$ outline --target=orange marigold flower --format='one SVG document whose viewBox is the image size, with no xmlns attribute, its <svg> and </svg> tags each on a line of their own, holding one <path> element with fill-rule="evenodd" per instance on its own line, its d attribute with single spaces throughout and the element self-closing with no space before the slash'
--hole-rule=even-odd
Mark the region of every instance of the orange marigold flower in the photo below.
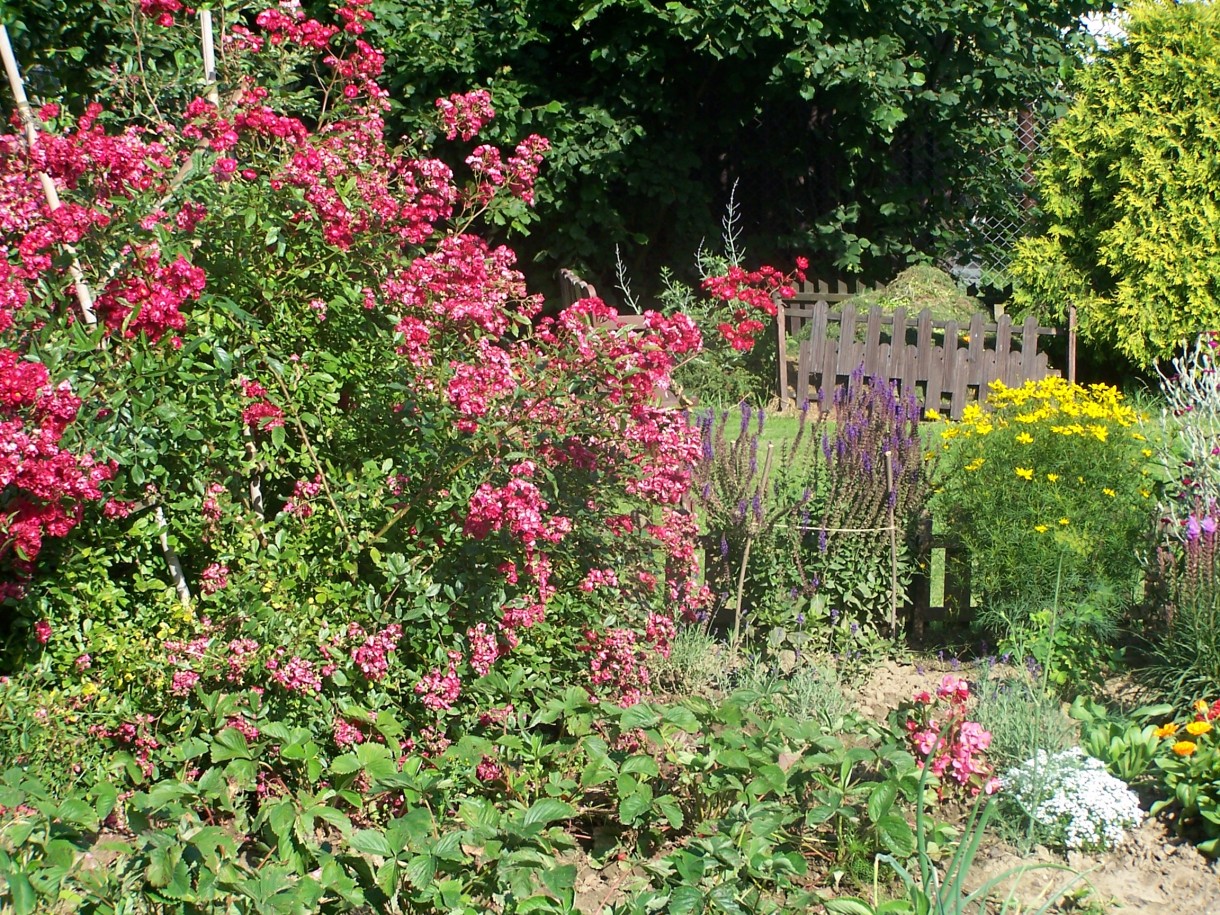
<svg viewBox="0 0 1220 915">
<path fill-rule="evenodd" d="M 1193 754 L 1196 750 L 1197 746 L 1193 741 L 1182 740 L 1175 743 L 1171 748 L 1174 753 L 1183 757 Z"/>
<path fill-rule="evenodd" d="M 1158 738 L 1163 738 L 1173 736 L 1177 731 L 1178 725 L 1172 721 L 1155 729 L 1154 736 Z"/>
<path fill-rule="evenodd" d="M 1200 736 L 1209 732 L 1214 728 L 1207 720 L 1197 720 L 1187 724 L 1185 730 L 1193 736 Z"/>
</svg>

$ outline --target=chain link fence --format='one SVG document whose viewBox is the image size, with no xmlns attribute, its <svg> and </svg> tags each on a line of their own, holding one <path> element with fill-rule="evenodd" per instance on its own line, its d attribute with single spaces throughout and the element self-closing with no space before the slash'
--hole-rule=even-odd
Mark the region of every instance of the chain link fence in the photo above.
<svg viewBox="0 0 1220 915">
<path fill-rule="evenodd" d="M 1005 115 L 1001 126 L 1002 132 L 1011 135 L 1011 141 L 992 150 L 988 157 L 988 168 L 993 170 L 994 185 L 1002 196 L 982 206 L 963 228 L 964 242 L 961 252 L 951 257 L 944 266 L 961 282 L 976 289 L 1002 291 L 1011 285 L 1010 267 L 1017 242 L 1029 229 L 1036 214 L 1033 200 L 1034 171 L 1041 146 L 1052 120 L 1051 113 L 1025 109 Z"/>
</svg>

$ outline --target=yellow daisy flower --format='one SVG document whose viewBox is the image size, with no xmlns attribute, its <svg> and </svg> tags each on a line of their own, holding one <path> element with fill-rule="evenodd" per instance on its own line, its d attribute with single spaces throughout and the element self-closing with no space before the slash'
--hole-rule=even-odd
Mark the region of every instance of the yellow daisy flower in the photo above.
<svg viewBox="0 0 1220 915">
<path fill-rule="evenodd" d="M 1066 517 L 1059 518 L 1059 524 L 1065 526 L 1069 524 L 1071 520 Z"/>
<path fill-rule="evenodd" d="M 1185 730 L 1193 736 L 1200 736 L 1211 731 L 1213 727 L 1211 723 L 1207 721 L 1193 721 L 1186 725 Z"/>
<path fill-rule="evenodd" d="M 1052 473 L 1048 473 L 1046 476 L 1048 481 L 1052 483 L 1057 482 L 1060 478 L 1058 474 Z"/>
<path fill-rule="evenodd" d="M 1033 475 L 1033 468 L 1028 468 L 1016 467 L 1015 470 L 1016 475 L 1028 481 L 1032 481 Z"/>
<path fill-rule="evenodd" d="M 1039 533 L 1044 533 L 1048 531 L 1049 527 L 1044 524 L 1038 524 L 1033 528 Z"/>
<path fill-rule="evenodd" d="M 1022 432 L 1016 435 L 1015 440 L 1021 444 L 1030 444 L 1034 442 L 1033 436 L 1026 432 Z"/>
</svg>

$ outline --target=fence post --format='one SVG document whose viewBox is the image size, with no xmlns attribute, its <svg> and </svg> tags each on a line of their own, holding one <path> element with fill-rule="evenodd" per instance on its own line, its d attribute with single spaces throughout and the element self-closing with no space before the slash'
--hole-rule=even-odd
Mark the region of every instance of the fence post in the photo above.
<svg viewBox="0 0 1220 915">
<path fill-rule="evenodd" d="M 1069 306 L 1068 351 L 1068 380 L 1070 384 L 1075 384 L 1076 380 L 1076 343 L 1077 315 L 1076 306 L 1073 304 Z"/>
<path fill-rule="evenodd" d="M 946 619 L 953 614 L 959 614 L 959 621 L 963 616 L 968 620 L 970 616 L 971 606 L 971 566 L 969 554 L 964 545 L 956 537 L 946 541 L 945 550 L 945 574 L 944 597 Z"/>
<path fill-rule="evenodd" d="M 915 558 L 915 569 L 909 589 L 911 605 L 910 610 L 911 634 L 917 642 L 923 639 L 926 620 L 931 610 L 932 540 L 932 516 L 925 510 L 920 516 L 917 523 Z"/>
<path fill-rule="evenodd" d="M 787 354 L 786 345 L 786 323 L 785 306 L 783 300 L 776 298 L 777 308 L 776 323 L 777 331 L 777 362 L 778 384 L 778 409 L 782 412 L 786 406 L 788 386 Z"/>
</svg>

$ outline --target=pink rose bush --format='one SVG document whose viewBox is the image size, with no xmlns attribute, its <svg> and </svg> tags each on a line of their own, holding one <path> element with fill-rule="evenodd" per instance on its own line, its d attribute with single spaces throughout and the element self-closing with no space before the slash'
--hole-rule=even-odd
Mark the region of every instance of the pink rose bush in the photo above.
<svg viewBox="0 0 1220 915">
<path fill-rule="evenodd" d="M 701 350 L 701 334 L 689 317 L 651 314 L 641 327 L 619 327 L 614 310 L 593 298 L 559 311 L 528 290 L 512 249 L 480 236 L 478 218 L 498 207 L 528 205 L 549 144 L 534 136 L 505 152 L 485 143 L 450 162 L 385 132 L 381 53 L 362 38 L 371 14 L 367 0 L 346 0 L 325 23 L 294 4 L 252 5 L 247 18 L 219 17 L 219 98 L 181 96 L 182 81 L 143 87 L 158 106 L 135 114 L 91 105 L 77 117 L 48 106 L 31 145 L 17 132 L 0 136 L 0 459 L 5 496 L 0 535 L 9 609 L 34 635 L 4 666 L 37 652 L 63 682 L 63 703 L 113 725 L 96 732 L 108 737 L 139 717 L 140 729 L 187 727 L 196 695 L 222 695 L 253 729 L 273 720 L 326 723 L 333 749 L 390 738 L 374 724 L 386 709 L 408 724 L 399 746 L 438 747 L 497 708 L 521 706 L 532 679 L 580 683 L 594 696 L 627 705 L 648 694 L 650 660 L 667 652 L 678 621 L 705 606 L 695 547 L 698 525 L 684 507 L 700 440 L 684 415 L 658 406 L 675 367 Z M 197 21 L 181 3 L 142 3 L 136 26 L 165 54 L 197 54 Z M 495 112 L 490 92 L 479 90 L 437 101 L 440 131 L 452 141 L 474 143 Z M 40 172 L 56 185 L 62 204 L 52 211 L 43 195 Z M 714 294 L 749 299 L 748 277 Z M 310 89 L 303 74 L 316 71 L 324 81 Z"/>
</svg>

